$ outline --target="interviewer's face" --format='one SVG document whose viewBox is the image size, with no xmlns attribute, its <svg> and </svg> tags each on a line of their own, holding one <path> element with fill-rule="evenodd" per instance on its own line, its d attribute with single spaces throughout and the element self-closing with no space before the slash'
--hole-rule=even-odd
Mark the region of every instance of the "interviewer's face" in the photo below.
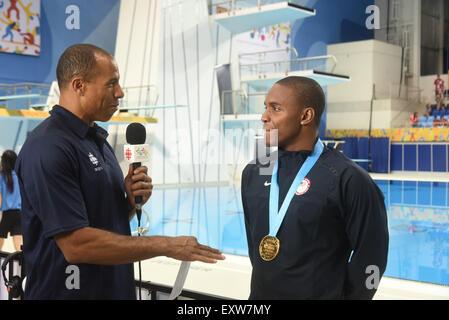
<svg viewBox="0 0 449 320">
<path fill-rule="evenodd" d="M 97 63 L 94 77 L 89 81 L 87 81 L 85 94 L 82 102 L 85 113 L 88 117 L 89 123 L 91 126 L 93 121 L 100 121 L 104 122 L 109 121 L 112 116 L 118 109 L 119 99 L 123 98 L 124 94 L 119 84 L 120 75 L 115 60 L 110 57 L 101 55 L 97 55 Z"/>
</svg>

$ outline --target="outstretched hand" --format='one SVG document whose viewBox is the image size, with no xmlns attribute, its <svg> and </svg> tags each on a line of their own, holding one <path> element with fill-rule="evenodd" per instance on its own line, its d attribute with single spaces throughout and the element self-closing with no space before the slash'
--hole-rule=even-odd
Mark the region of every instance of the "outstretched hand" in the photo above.
<svg viewBox="0 0 449 320">
<path fill-rule="evenodd" d="M 187 236 L 181 236 L 172 238 L 172 251 L 169 256 L 170 257 L 178 260 L 185 261 L 199 261 L 207 263 L 215 263 L 219 260 L 224 260 L 226 256 L 223 256 L 220 250 L 216 249 L 200 244 L 195 237 Z"/>
</svg>

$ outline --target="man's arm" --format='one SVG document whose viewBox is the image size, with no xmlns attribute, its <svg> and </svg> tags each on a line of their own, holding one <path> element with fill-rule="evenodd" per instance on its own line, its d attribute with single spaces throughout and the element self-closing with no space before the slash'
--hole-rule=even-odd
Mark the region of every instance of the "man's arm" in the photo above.
<svg viewBox="0 0 449 320">
<path fill-rule="evenodd" d="M 356 170 L 351 170 L 343 175 L 342 196 L 344 203 L 346 231 L 353 253 L 350 261 L 348 261 L 345 288 L 345 299 L 372 299 L 376 291 L 380 280 L 386 268 L 388 251 L 389 236 L 388 231 L 387 216 L 383 196 L 381 192 L 372 180 L 366 175 Z"/>
<path fill-rule="evenodd" d="M 246 199 L 246 185 L 248 182 L 248 176 L 249 168 L 248 166 L 243 170 L 242 174 L 241 185 L 241 193 L 242 205 L 244 213 L 244 219 L 246 235 L 248 248 L 248 254 L 251 262 L 252 264 L 252 257 L 251 253 L 253 244 L 252 240 L 252 236 L 250 230 L 249 212 L 247 208 Z"/>
<path fill-rule="evenodd" d="M 159 256 L 165 256 L 179 260 L 186 261 L 201 261 L 207 263 L 214 263 L 225 258 L 220 251 L 198 243 L 195 237 L 175 237 L 159 236 L 139 237 L 125 236 L 99 229 L 86 227 L 70 232 L 65 232 L 54 236 L 55 241 L 63 253 L 66 260 L 70 263 L 80 263 L 95 264 L 114 265 L 131 263 Z"/>
</svg>

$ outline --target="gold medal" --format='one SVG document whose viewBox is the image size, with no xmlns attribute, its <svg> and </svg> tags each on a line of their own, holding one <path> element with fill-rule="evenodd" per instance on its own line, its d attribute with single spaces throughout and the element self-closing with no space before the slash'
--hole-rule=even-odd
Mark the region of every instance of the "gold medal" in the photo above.
<svg viewBox="0 0 449 320">
<path fill-rule="evenodd" d="M 270 261 L 274 260 L 277 255 L 278 255 L 280 247 L 280 241 L 276 237 L 272 237 L 268 235 L 264 237 L 260 243 L 259 250 L 260 255 L 262 259 L 266 261 Z"/>
</svg>

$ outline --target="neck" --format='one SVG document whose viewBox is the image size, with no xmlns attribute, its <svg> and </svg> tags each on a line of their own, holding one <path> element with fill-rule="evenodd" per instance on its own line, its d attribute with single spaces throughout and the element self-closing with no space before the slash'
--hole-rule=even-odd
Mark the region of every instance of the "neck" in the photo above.
<svg viewBox="0 0 449 320">
<path fill-rule="evenodd" d="M 59 105 L 65 109 L 71 112 L 89 126 L 92 127 L 94 123 L 94 122 L 90 120 L 89 116 L 85 113 L 79 105 L 71 103 L 74 99 L 71 99 L 66 97 L 61 94 L 60 100 L 59 101 Z"/>
<path fill-rule="evenodd" d="M 280 146 L 281 149 L 285 151 L 313 151 L 318 138 L 318 134 L 316 131 L 309 133 L 304 132 L 304 135 L 299 135 L 296 140 L 291 143 L 289 143 L 283 146 Z"/>
</svg>

